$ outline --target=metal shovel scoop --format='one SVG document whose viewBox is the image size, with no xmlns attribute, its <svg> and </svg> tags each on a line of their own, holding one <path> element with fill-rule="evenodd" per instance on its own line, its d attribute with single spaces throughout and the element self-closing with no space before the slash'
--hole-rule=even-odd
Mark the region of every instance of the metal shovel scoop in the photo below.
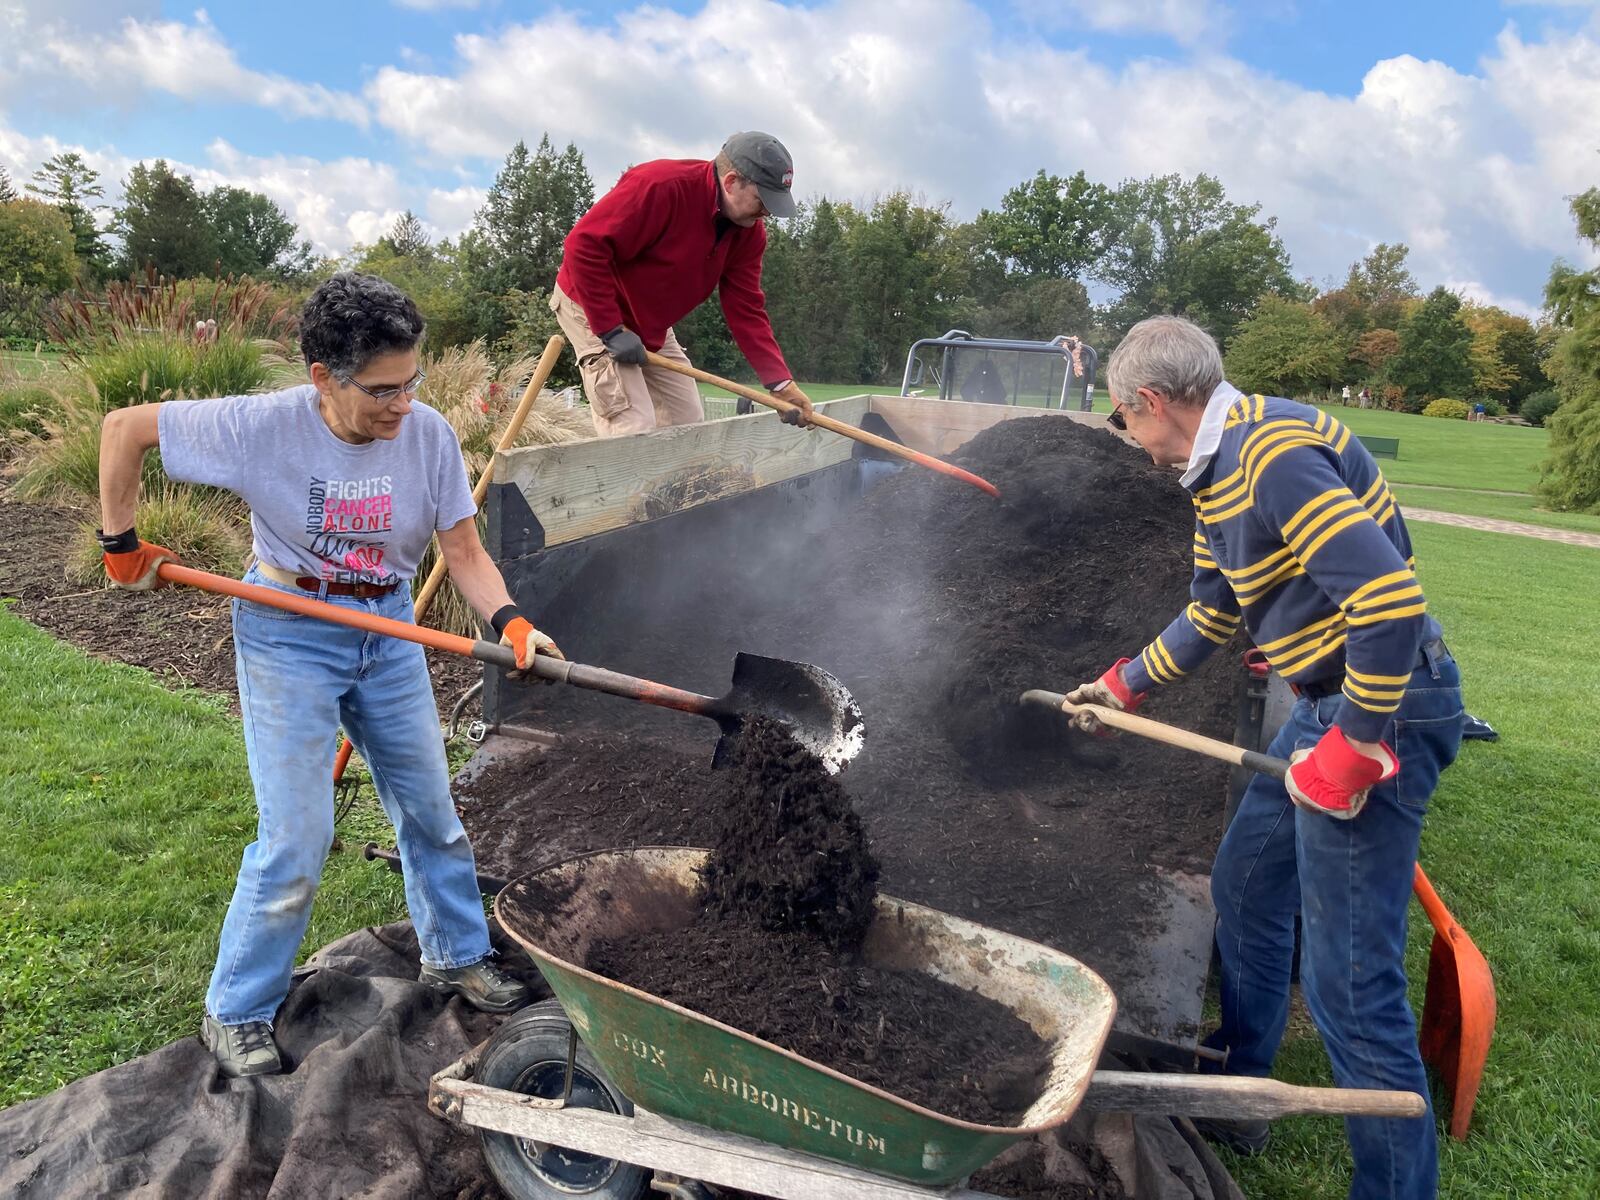
<svg viewBox="0 0 1600 1200">
<path fill-rule="evenodd" d="M 735 659 L 732 686 L 723 697 L 711 697 L 601 668 L 538 655 L 528 671 L 539 678 L 706 717 L 717 722 L 722 731 L 712 763 L 721 764 L 728 752 L 730 740 L 752 716 L 766 716 L 786 726 L 794 737 L 835 773 L 859 752 L 864 742 L 864 723 L 859 706 L 839 680 L 818 666 L 739 652 Z M 464 637 L 189 568 L 168 562 L 157 569 L 162 579 L 442 650 L 490 663 L 508 671 L 517 669 L 515 652 L 496 642 Z"/>
</svg>

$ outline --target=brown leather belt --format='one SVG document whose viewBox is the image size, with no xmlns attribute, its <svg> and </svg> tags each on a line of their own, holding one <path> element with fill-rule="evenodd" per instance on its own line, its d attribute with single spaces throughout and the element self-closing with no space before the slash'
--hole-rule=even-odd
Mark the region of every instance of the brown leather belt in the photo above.
<svg viewBox="0 0 1600 1200">
<path fill-rule="evenodd" d="M 313 576 L 300 576 L 258 560 L 256 566 L 263 575 L 277 583 L 314 594 L 370 599 L 388 595 L 400 587 L 399 583 L 384 585 L 366 582 L 325 582 Z"/>
</svg>

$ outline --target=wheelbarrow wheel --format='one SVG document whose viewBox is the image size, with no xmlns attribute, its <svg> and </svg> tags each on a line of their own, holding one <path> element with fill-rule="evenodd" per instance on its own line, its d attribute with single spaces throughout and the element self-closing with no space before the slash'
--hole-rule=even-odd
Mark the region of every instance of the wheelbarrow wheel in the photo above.
<svg viewBox="0 0 1600 1200">
<path fill-rule="evenodd" d="M 638 1200 L 647 1193 L 650 1173 L 643 1168 L 607 1158 L 534 1142 L 497 1131 L 478 1131 L 485 1159 L 497 1183 L 513 1200 L 564 1200 L 576 1196 L 613 1200 Z M 476 1083 L 548 1099 L 560 1098 L 564 1087 L 571 1025 L 557 1001 L 547 1000 L 521 1011 L 500 1028 L 487 1045 L 475 1072 Z M 631 1116 L 632 1106 L 605 1077 L 587 1048 L 579 1043 L 574 1061 L 572 1091 L 568 1105 Z"/>
</svg>

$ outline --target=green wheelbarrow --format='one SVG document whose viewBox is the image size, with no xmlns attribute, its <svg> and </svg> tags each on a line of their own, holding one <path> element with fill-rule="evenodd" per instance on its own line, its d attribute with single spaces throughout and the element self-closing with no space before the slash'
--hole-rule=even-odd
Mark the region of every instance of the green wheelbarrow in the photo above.
<svg viewBox="0 0 1600 1200">
<path fill-rule="evenodd" d="M 695 913 L 705 850 L 656 847 L 591 853 L 511 881 L 495 900 L 500 925 L 532 955 L 556 997 L 514 1016 L 490 1041 L 433 1077 L 428 1102 L 437 1115 L 479 1129 L 488 1166 L 509 1196 L 542 1200 L 575 1196 L 636 1200 L 651 1186 L 690 1197 L 696 1180 L 793 1200 L 849 1196 L 885 1200 L 933 1196 L 977 1200 L 958 1183 L 1016 1141 L 1058 1128 L 1079 1110 L 1266 1117 L 1305 1113 L 1413 1116 L 1426 1111 L 1422 1097 L 1409 1093 L 1295 1087 L 1273 1081 L 1219 1076 L 1095 1070 L 1116 1014 L 1116 1000 L 1106 982 L 1078 961 L 1055 950 L 919 905 L 882 895 L 863 952 L 875 964 L 925 972 L 998 1001 L 1027 1022 L 1051 1048 L 1042 1093 L 1015 1126 L 989 1126 L 947 1117 L 670 1002 L 594 974 L 580 966 L 595 939 L 680 929 Z"/>
</svg>

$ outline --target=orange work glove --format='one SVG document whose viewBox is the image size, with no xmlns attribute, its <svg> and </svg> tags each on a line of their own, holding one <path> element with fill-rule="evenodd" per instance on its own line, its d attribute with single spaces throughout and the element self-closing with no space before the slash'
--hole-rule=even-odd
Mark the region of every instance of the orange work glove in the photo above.
<svg viewBox="0 0 1600 1200">
<path fill-rule="evenodd" d="M 512 606 L 507 606 L 496 613 L 491 623 L 500 633 L 500 644 L 512 648 L 516 656 L 518 669 L 507 673 L 509 678 L 532 682 L 553 682 L 532 674 L 527 671 L 536 653 L 564 661 L 564 656 L 552 638 L 538 630 Z"/>
<path fill-rule="evenodd" d="M 107 535 L 97 529 L 97 539 L 102 547 L 104 564 L 108 576 L 115 586 L 132 591 L 149 591 L 166 585 L 156 572 L 163 562 L 177 563 L 181 561 L 175 553 L 165 547 L 140 540 L 134 529 L 130 528 L 122 534 Z"/>
</svg>

